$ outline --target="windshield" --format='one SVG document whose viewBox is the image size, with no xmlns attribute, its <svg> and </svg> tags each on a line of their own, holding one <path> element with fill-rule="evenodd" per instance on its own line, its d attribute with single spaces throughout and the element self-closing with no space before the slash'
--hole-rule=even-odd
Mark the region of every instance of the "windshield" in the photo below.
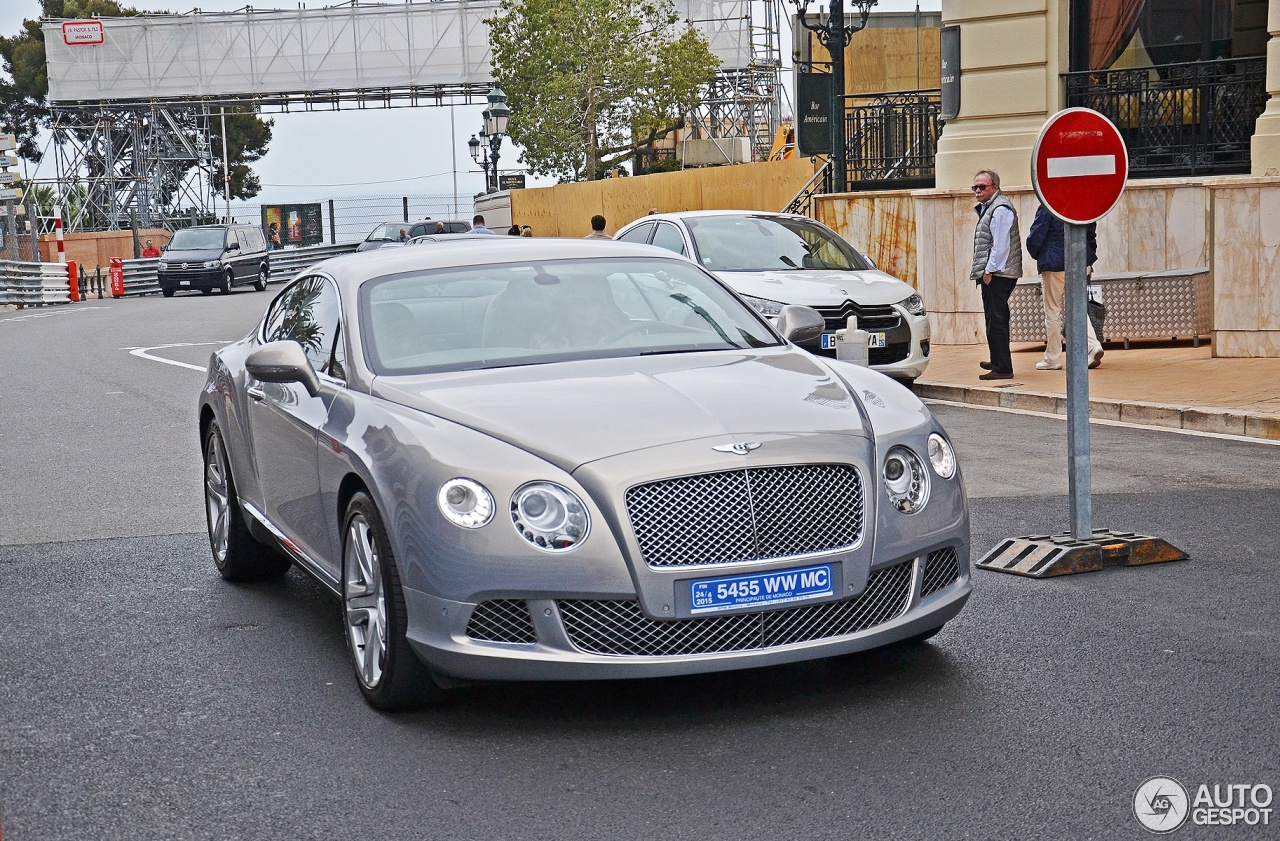
<svg viewBox="0 0 1280 841">
<path fill-rule="evenodd" d="M 694 239 L 701 264 L 714 271 L 868 270 L 874 267 L 854 248 L 823 226 L 805 219 L 759 215 L 718 215 L 714 216 L 686 218 L 685 222 Z"/>
<path fill-rule="evenodd" d="M 221 228 L 190 228 L 177 231 L 169 245 L 169 250 L 174 251 L 199 250 L 222 250 L 225 244 L 226 230 Z"/>
<path fill-rule="evenodd" d="M 394 241 L 399 239 L 399 234 L 402 229 L 407 230 L 409 226 L 408 223 L 388 223 L 376 227 L 369 235 L 365 241 Z"/>
<path fill-rule="evenodd" d="M 369 365 L 376 374 L 409 374 L 489 368 L 569 360 L 770 346 L 781 343 L 760 318 L 723 287 L 694 266 L 674 260 L 646 258 L 611 258 L 478 266 L 391 276 L 363 284 L 360 293 L 360 317 Z"/>
</svg>

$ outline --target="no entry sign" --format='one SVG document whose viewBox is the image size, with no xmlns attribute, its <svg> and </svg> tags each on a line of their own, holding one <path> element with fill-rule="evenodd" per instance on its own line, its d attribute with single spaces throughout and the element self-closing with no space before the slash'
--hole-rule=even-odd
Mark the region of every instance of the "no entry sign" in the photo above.
<svg viewBox="0 0 1280 841">
<path fill-rule="evenodd" d="M 1112 209 L 1122 193 L 1127 176 L 1127 150 L 1117 128 L 1103 115 L 1088 108 L 1070 108 L 1056 114 L 1043 127 L 1033 149 L 1032 160 L 1032 182 L 1037 195 L 1048 210 L 1066 223 L 1085 224 L 1098 220 Z"/>
</svg>

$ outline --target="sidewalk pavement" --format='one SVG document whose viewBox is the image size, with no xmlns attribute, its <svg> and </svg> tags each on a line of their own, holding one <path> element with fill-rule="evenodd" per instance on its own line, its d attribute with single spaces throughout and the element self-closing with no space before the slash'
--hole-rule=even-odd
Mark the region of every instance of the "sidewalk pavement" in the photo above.
<svg viewBox="0 0 1280 841">
<path fill-rule="evenodd" d="M 1255 359 L 1213 358 L 1207 340 L 1196 349 L 1189 340 L 1162 342 L 1133 342 L 1127 351 L 1119 342 L 1107 343 L 1101 366 L 1089 372 L 1090 416 L 1097 418 L 1149 425 L 1280 440 L 1280 358 Z M 986 345 L 933 345 L 929 366 L 914 388 L 920 397 L 1066 415 L 1065 370 L 1039 371 L 1034 366 L 1043 356 L 1044 342 L 1034 344 L 1016 343 L 1012 346 L 1015 376 L 1012 380 L 981 382 L 979 363 L 988 357 Z"/>
</svg>

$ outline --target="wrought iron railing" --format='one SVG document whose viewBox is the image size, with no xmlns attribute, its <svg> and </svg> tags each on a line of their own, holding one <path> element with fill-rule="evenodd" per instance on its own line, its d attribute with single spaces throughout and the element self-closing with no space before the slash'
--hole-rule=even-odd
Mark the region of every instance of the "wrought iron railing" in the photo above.
<svg viewBox="0 0 1280 841">
<path fill-rule="evenodd" d="M 923 90 L 846 97 L 847 177 L 850 190 L 880 189 L 898 187 L 930 187 L 934 186 L 937 143 L 941 128 L 939 117 L 941 98 L 939 90 Z"/>
<path fill-rule="evenodd" d="M 1250 170 L 1250 142 L 1258 115 L 1263 111 L 1267 97 L 1265 56 L 1064 74 L 1068 106 L 1089 107 L 1106 115 L 1119 128 L 1128 148 L 1130 175 L 1140 177 L 1243 173 Z"/>
<path fill-rule="evenodd" d="M 804 186 L 783 209 L 783 213 L 794 213 L 814 217 L 813 208 L 813 200 L 816 195 L 832 192 L 833 172 L 830 159 L 827 159 Z"/>
</svg>

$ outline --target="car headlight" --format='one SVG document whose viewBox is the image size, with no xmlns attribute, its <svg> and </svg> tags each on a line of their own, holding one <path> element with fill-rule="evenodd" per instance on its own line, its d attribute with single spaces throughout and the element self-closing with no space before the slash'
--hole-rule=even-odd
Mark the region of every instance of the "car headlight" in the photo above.
<svg viewBox="0 0 1280 841">
<path fill-rule="evenodd" d="M 917 294 L 913 294 L 899 304 L 912 315 L 921 316 L 925 315 L 926 311 L 925 305 L 921 296 Z"/>
<path fill-rule="evenodd" d="M 938 433 L 930 433 L 927 443 L 929 461 L 935 473 L 944 479 L 951 479 L 956 473 L 956 461 L 953 449 L 947 440 Z"/>
<path fill-rule="evenodd" d="M 169 268 L 169 264 L 165 262 L 161 261 L 157 264 L 158 271 L 165 271 Z"/>
<path fill-rule="evenodd" d="M 458 526 L 470 529 L 480 528 L 491 521 L 495 508 L 493 496 L 484 486 L 472 480 L 464 478 L 455 478 L 443 483 L 437 497 L 438 506 L 446 519 Z"/>
<path fill-rule="evenodd" d="M 218 268 L 222 265 L 219 260 L 207 260 L 202 263 L 204 268 Z"/>
<path fill-rule="evenodd" d="M 762 315 L 768 317 L 776 317 L 780 315 L 783 304 L 775 301 L 742 295 L 745 302 Z"/>
<path fill-rule="evenodd" d="M 586 507 L 578 496 L 567 488 L 550 482 L 538 481 L 523 485 L 513 494 L 510 507 L 512 520 L 517 531 L 535 547 L 552 552 L 571 550 L 587 538 L 590 524 Z"/>
<path fill-rule="evenodd" d="M 909 448 L 898 446 L 890 449 L 884 461 L 883 472 L 887 494 L 894 507 L 902 513 L 914 513 L 924 507 L 928 499 L 929 491 L 929 477 L 920 458 Z"/>
</svg>

